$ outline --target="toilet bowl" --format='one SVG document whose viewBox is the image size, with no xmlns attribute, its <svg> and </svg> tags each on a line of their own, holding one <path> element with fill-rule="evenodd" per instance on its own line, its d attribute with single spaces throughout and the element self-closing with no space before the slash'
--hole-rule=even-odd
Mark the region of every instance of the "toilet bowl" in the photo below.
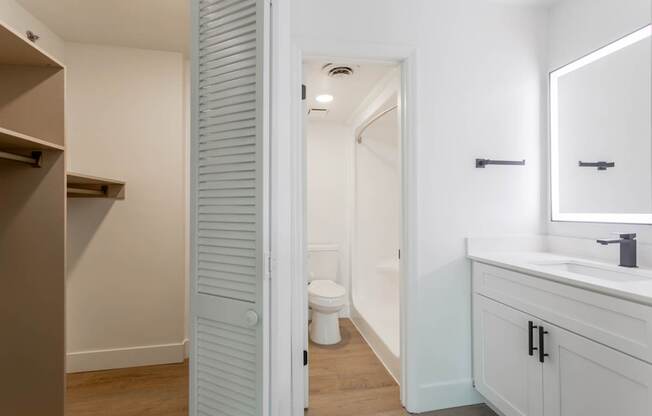
<svg viewBox="0 0 652 416">
<path fill-rule="evenodd" d="M 308 294 L 309 306 L 312 310 L 312 321 L 309 329 L 310 339 L 317 344 L 324 345 L 332 345 L 341 342 L 341 337 L 339 323 L 339 311 L 346 305 L 346 292 L 345 288 L 334 282 L 329 280 L 313 280 L 308 287 Z"/>
</svg>

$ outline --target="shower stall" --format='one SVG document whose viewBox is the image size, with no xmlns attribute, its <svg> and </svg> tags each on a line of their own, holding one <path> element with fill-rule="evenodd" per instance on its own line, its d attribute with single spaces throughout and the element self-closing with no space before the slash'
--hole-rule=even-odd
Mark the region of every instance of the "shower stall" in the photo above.
<svg viewBox="0 0 652 416">
<path fill-rule="evenodd" d="M 369 344 L 396 380 L 400 380 L 400 275 L 399 258 L 401 213 L 400 118 L 396 93 L 382 105 L 356 129 L 354 207 L 352 253 L 352 277 L 351 281 L 352 297 L 351 318 Z"/>
</svg>

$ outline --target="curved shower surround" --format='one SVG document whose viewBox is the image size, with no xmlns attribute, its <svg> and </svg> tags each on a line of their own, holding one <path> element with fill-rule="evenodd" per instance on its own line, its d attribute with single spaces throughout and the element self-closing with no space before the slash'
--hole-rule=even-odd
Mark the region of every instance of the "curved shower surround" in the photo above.
<svg viewBox="0 0 652 416">
<path fill-rule="evenodd" d="M 352 262 L 352 315 L 353 321 L 392 374 L 398 381 L 400 369 L 400 342 L 399 265 L 398 256 L 400 229 L 400 156 L 398 111 L 392 110 L 377 120 L 364 132 L 360 143 L 356 143 L 355 160 L 355 212 L 354 225 L 355 229 Z M 377 114 L 393 105 L 394 99 L 378 110 Z"/>
</svg>

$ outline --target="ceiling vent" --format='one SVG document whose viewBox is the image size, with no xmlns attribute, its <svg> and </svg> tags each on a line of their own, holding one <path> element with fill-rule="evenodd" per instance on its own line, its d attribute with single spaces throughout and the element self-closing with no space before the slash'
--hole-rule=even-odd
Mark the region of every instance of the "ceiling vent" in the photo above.
<svg viewBox="0 0 652 416">
<path fill-rule="evenodd" d="M 309 119 L 326 119 L 327 116 L 329 112 L 328 109 L 322 108 L 310 108 L 308 112 L 308 115 Z"/>
<path fill-rule="evenodd" d="M 329 63 L 322 67 L 322 71 L 324 71 L 329 77 L 339 79 L 348 77 L 354 74 L 354 70 L 351 66 Z"/>
</svg>

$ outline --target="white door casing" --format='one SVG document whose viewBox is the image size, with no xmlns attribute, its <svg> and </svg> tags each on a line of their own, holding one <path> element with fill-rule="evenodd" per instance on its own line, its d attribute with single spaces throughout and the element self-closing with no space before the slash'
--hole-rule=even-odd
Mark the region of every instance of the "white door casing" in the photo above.
<svg viewBox="0 0 652 416">
<path fill-rule="evenodd" d="M 269 2 L 265 0 L 192 0 L 192 84 L 191 195 L 191 246 L 190 319 L 191 334 L 190 363 L 190 416 L 205 415 L 259 416 L 268 414 L 269 404 L 268 320 L 269 252 L 268 210 L 269 152 Z"/>
</svg>

